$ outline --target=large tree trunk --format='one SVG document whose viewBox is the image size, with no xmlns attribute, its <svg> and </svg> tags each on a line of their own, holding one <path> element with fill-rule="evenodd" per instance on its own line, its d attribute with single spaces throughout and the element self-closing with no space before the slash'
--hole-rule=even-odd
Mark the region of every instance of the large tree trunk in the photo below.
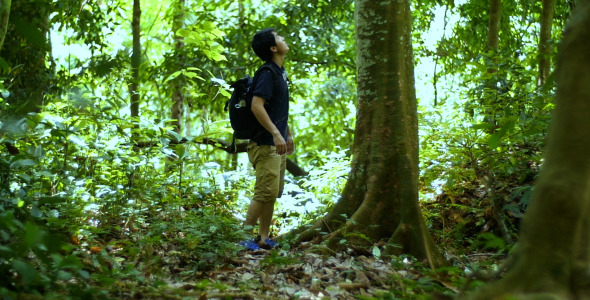
<svg viewBox="0 0 590 300">
<path fill-rule="evenodd" d="M 590 299 L 590 277 L 588 271 L 590 267 L 590 248 L 588 244 L 590 233 L 590 137 L 590 91 L 588 84 L 590 79 L 590 1 L 577 1 L 576 10 L 564 34 L 556 72 L 557 91 L 555 100 L 556 106 L 550 128 L 544 163 L 530 204 L 522 225 L 520 240 L 509 261 L 511 267 L 505 278 L 484 288 L 471 297 L 477 299 L 516 299 L 510 296 L 528 295 L 532 297 L 542 295 L 547 299 Z"/>
<path fill-rule="evenodd" d="M 392 0 L 388 1 L 355 0 L 357 36 L 358 95 L 357 120 L 352 156 L 351 173 L 341 198 L 324 220 L 315 225 L 332 233 L 326 237 L 331 246 L 339 245 L 341 237 L 358 244 L 383 240 L 399 244 L 401 252 L 413 255 L 435 267 L 443 265 L 444 260 L 436 248 L 426 227 L 419 207 L 418 196 L 418 137 L 417 104 L 415 94 L 409 1 Z M 311 239 L 319 231 L 313 227 L 301 235 L 301 240 Z M 351 218 L 346 220 L 343 214 Z"/>
<path fill-rule="evenodd" d="M 8 26 L 11 4 L 11 0 L 0 0 L 0 49 L 1 51 L 3 45 Z"/>
<path fill-rule="evenodd" d="M 543 6 L 540 24 L 541 30 L 540 28 L 539 50 L 539 65 L 538 86 L 543 86 L 545 83 L 550 73 L 551 51 L 552 49 L 551 44 L 551 38 L 552 26 L 554 11 L 555 0 L 543 0 Z"/>
<path fill-rule="evenodd" d="M 131 117 L 139 117 L 139 106 L 140 96 L 139 91 L 140 73 L 139 73 L 141 61 L 141 42 L 140 38 L 141 34 L 140 22 L 141 16 L 141 11 L 140 0 L 134 0 L 133 3 L 132 35 L 133 41 L 133 51 L 131 59 L 131 78 L 129 88 L 131 96 L 130 107 Z"/>
</svg>

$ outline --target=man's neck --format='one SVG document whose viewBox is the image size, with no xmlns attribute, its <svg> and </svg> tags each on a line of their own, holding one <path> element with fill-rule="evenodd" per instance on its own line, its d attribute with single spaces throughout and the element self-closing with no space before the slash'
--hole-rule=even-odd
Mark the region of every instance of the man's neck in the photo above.
<svg viewBox="0 0 590 300">
<path fill-rule="evenodd" d="M 285 56 L 284 55 L 280 55 L 276 54 L 274 55 L 273 56 L 272 61 L 280 67 L 283 67 L 284 60 Z"/>
</svg>

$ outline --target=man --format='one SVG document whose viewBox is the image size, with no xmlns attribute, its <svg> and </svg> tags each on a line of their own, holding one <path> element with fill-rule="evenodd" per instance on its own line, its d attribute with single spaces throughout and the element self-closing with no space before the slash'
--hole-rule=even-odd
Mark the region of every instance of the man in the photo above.
<svg viewBox="0 0 590 300">
<path fill-rule="evenodd" d="M 253 87 L 252 112 L 262 127 L 261 132 L 251 139 L 248 148 L 249 159 L 255 169 L 256 179 L 254 195 L 249 206 L 244 226 L 254 227 L 259 220 L 259 237 L 254 241 L 258 244 L 247 243 L 246 247 L 252 249 L 259 247 L 269 249 L 277 244 L 269 238 L 269 234 L 276 199 L 282 195 L 284 184 L 284 177 L 286 166 L 286 156 L 294 151 L 294 144 L 288 126 L 289 96 L 286 72 L 283 66 L 284 59 L 289 49 L 283 38 L 271 28 L 259 32 L 253 37 L 252 47 L 256 55 L 274 70 L 264 69 L 256 74 Z"/>
</svg>

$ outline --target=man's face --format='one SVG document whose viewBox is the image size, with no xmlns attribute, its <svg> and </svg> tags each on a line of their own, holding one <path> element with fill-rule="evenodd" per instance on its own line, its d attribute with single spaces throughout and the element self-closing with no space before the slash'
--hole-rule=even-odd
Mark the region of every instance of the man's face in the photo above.
<svg viewBox="0 0 590 300">
<path fill-rule="evenodd" d="M 289 48 L 285 41 L 283 37 L 279 35 L 275 32 L 273 32 L 273 34 L 275 37 L 275 41 L 277 52 L 277 53 L 282 54 L 284 54 L 288 52 L 289 50 Z"/>
</svg>

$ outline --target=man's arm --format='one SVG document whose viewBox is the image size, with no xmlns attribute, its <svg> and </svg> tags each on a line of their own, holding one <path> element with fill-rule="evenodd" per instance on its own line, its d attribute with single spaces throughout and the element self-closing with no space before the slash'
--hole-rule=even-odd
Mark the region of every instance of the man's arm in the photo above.
<svg viewBox="0 0 590 300">
<path fill-rule="evenodd" d="M 273 136 L 273 140 L 278 154 L 287 154 L 287 144 L 279 131 L 271 120 L 266 111 L 264 107 L 266 100 L 263 98 L 254 95 L 252 102 L 251 109 L 254 115 L 260 124 Z"/>
</svg>

